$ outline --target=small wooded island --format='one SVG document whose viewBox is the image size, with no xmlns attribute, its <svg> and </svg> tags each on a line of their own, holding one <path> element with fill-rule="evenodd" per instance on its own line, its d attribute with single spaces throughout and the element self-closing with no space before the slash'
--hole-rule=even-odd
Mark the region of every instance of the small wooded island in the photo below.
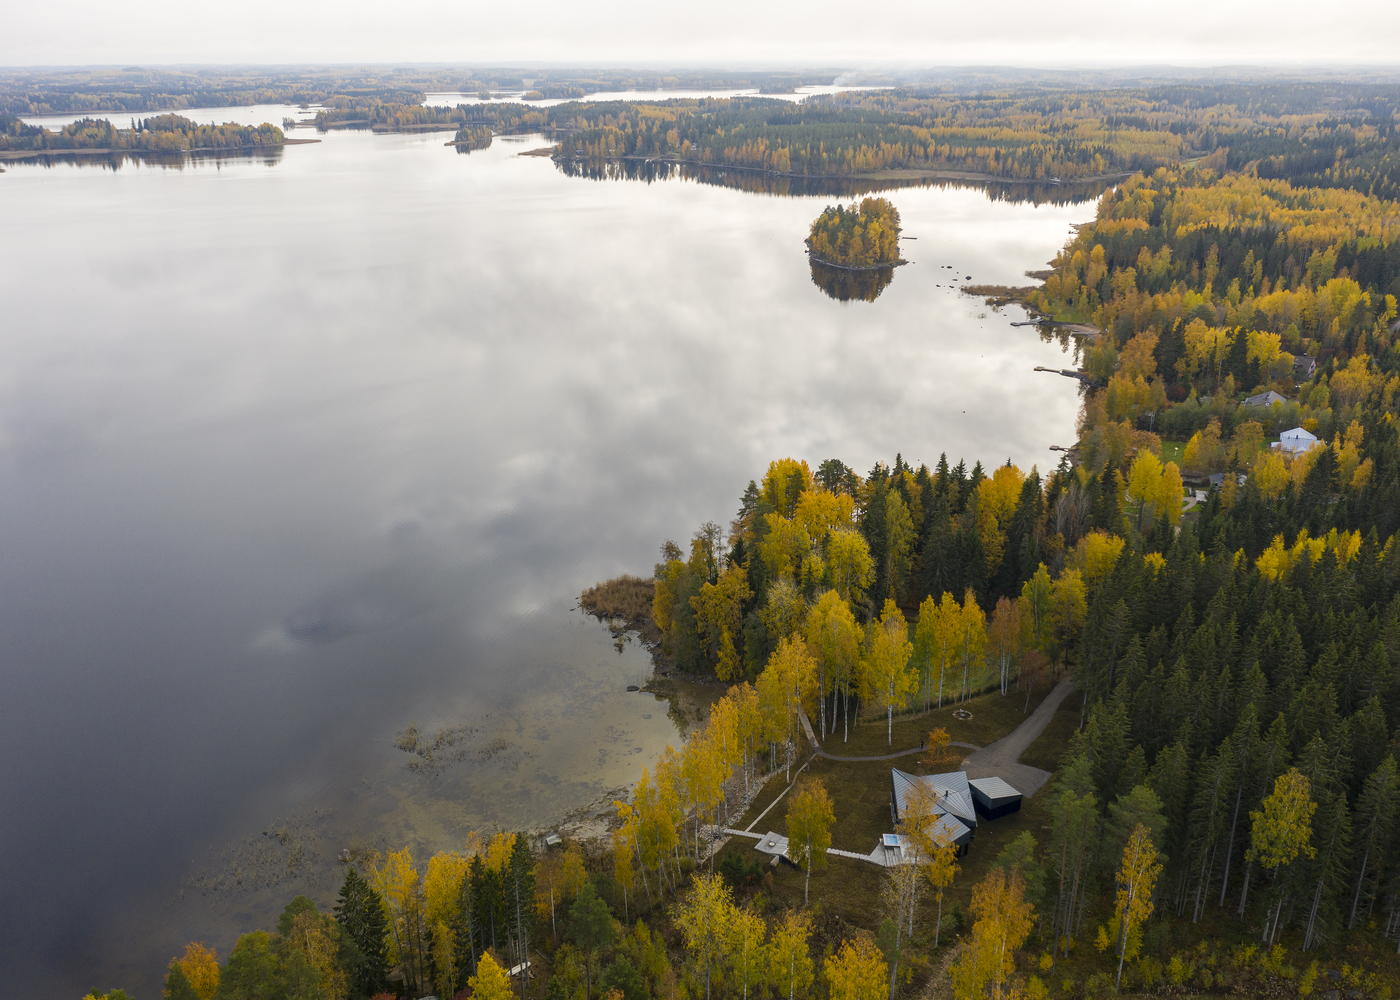
<svg viewBox="0 0 1400 1000">
<path fill-rule="evenodd" d="M 179 115 L 163 114 L 140 120 L 133 119 L 129 129 L 118 128 L 108 119 L 83 118 L 64 126 L 56 132 L 26 123 L 16 116 L 0 115 L 0 152 L 13 153 L 61 152 L 78 150 L 95 151 L 158 152 L 196 150 L 230 150 L 282 146 L 287 140 L 279 127 L 267 123 L 254 127 L 232 123 L 203 125 Z"/>
<path fill-rule="evenodd" d="M 859 204 L 828 206 L 812 224 L 806 243 L 813 261 L 835 267 L 861 270 L 892 267 L 905 262 L 899 258 L 900 217 L 897 209 L 886 198 L 865 198 Z"/>
</svg>

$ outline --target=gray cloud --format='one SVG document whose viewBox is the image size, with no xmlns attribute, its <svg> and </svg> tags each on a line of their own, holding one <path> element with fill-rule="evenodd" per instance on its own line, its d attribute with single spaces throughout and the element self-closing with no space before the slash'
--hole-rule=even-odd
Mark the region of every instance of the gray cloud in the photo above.
<svg viewBox="0 0 1400 1000">
<path fill-rule="evenodd" d="M 0 65 L 217 62 L 474 61 L 522 60 L 601 64 L 680 61 L 880 65 L 1084 65 L 1269 63 L 1394 63 L 1392 40 L 1400 23 L 1400 8 L 1380 0 L 1342 0 L 1323 11 L 1302 1 L 1222 3 L 1188 0 L 1160 9 L 1136 9 L 1100 0 L 1064 5 L 1008 0 L 992 11 L 982 5 L 893 0 L 868 17 L 853 17 L 849 4 L 820 0 L 801 6 L 717 0 L 701 9 L 629 0 L 582 5 L 555 0 L 540 0 L 524 11 L 519 6 L 432 0 L 393 12 L 364 0 L 333 4 L 322 0 L 251 0 L 234 8 L 158 0 L 116 6 L 89 0 L 53 0 L 10 8 L 0 46 Z"/>
</svg>

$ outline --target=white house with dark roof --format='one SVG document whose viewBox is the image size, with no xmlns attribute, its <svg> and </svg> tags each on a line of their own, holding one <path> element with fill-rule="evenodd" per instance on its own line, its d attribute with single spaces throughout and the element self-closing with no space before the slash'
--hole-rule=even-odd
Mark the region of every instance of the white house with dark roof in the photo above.
<svg viewBox="0 0 1400 1000">
<path fill-rule="evenodd" d="M 1254 407 L 1268 407 L 1276 403 L 1282 403 L 1286 402 L 1285 397 L 1273 390 L 1268 391 L 1246 398 L 1243 405 Z"/>
<path fill-rule="evenodd" d="M 1304 453 L 1318 443 L 1318 438 L 1300 426 L 1283 432 L 1280 436 L 1280 441 L 1271 443 L 1271 447 L 1277 450 L 1295 455 Z"/>
</svg>

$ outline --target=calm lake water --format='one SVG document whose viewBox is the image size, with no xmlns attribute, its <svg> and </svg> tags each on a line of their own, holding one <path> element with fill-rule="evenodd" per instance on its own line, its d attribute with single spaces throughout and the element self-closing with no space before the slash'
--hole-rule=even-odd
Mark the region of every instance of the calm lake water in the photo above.
<svg viewBox="0 0 1400 1000">
<path fill-rule="evenodd" d="M 161 165 L 6 164 L 0 179 L 0 587 L 0 871 L 9 903 L 0 914 L 0 963 L 8 996 L 66 996 L 119 986 L 154 1000 L 166 962 L 193 938 L 227 951 L 239 931 L 266 925 L 298 890 L 329 903 L 340 883 L 334 855 L 353 842 L 428 851 L 459 846 L 470 829 L 547 827 L 630 784 L 686 720 L 665 701 L 624 690 L 647 676 L 648 656 L 575 610 L 581 588 L 622 571 L 648 573 L 660 542 L 733 517 L 743 488 L 773 457 L 840 458 L 861 470 L 894 457 L 1054 465 L 1048 445 L 1072 443 L 1078 384 L 1031 368 L 1072 364 L 1072 354 L 953 289 L 961 282 L 1024 283 L 1092 212 L 1091 203 L 1032 206 L 953 187 L 895 189 L 912 259 L 873 302 L 833 300 L 814 284 L 801 240 L 829 196 L 776 197 L 687 180 L 602 180 L 566 176 L 547 159 L 516 155 L 543 142 L 523 136 L 462 156 L 436 137 L 335 132 L 277 155 Z M 236 861 L 261 879 L 287 867 L 285 840 L 310 852 L 298 880 L 250 892 L 219 887 Z M 451 736 L 432 766 L 394 743 L 408 724 Z"/>
</svg>

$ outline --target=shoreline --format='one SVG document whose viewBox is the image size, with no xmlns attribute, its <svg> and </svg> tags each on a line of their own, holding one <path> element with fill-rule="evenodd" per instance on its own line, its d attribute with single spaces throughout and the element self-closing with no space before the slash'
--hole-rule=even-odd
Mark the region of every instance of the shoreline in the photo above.
<svg viewBox="0 0 1400 1000">
<path fill-rule="evenodd" d="M 16 161 L 53 156 L 93 156 L 119 154 L 138 156 L 161 156 L 175 154 L 203 155 L 231 153 L 245 153 L 263 150 L 277 150 L 289 145 L 320 143 L 321 139 L 286 139 L 282 144 L 250 145 L 238 147 L 202 147 L 191 149 L 161 150 L 109 148 L 50 149 L 34 150 L 0 150 L 0 161 Z"/>
<path fill-rule="evenodd" d="M 989 285 L 964 285 L 959 288 L 960 292 L 971 297 L 982 298 L 986 304 L 996 309 L 1012 304 L 1020 305 L 1031 319 L 1011 323 L 1012 327 L 1042 326 L 1066 330 L 1073 335 L 1100 336 L 1104 331 L 1090 323 L 1070 320 L 1057 320 L 1047 315 L 1028 301 L 1029 294 L 1043 287 L 1043 280 L 1041 285 L 1020 287 Z M 1028 272 L 1027 277 L 1035 276 Z"/>
<path fill-rule="evenodd" d="M 1071 187 L 1078 184 L 1102 183 L 1125 179 L 1132 176 L 1134 172 L 1123 172 L 1060 180 L 1060 184 L 1054 184 L 1047 179 L 1005 177 L 992 174 L 934 169 L 908 168 L 898 168 L 887 171 L 848 175 L 832 175 L 869 180 L 895 178 L 970 181 L 981 183 L 999 183 L 1033 185 L 1040 185 L 1048 187 Z"/>
<path fill-rule="evenodd" d="M 830 268 L 854 272 L 876 271 L 890 269 L 912 263 L 911 261 L 901 259 L 887 263 L 864 266 L 856 266 L 844 265 L 829 261 L 819 257 L 809 251 L 808 255 L 811 262 Z"/>
<path fill-rule="evenodd" d="M 559 157 L 575 161 L 601 160 L 605 162 L 654 162 L 722 170 L 737 170 L 800 180 L 946 180 L 982 183 L 1000 183 L 1068 187 L 1078 184 L 1104 183 L 1131 177 L 1135 173 L 1130 171 L 1073 178 L 1054 184 L 1047 179 L 1006 177 L 991 174 L 931 168 L 897 168 L 881 171 L 846 174 L 816 174 L 775 171 L 767 168 L 663 156 L 640 156 L 633 154 L 622 156 L 591 156 L 575 154 L 570 157 Z"/>
</svg>

